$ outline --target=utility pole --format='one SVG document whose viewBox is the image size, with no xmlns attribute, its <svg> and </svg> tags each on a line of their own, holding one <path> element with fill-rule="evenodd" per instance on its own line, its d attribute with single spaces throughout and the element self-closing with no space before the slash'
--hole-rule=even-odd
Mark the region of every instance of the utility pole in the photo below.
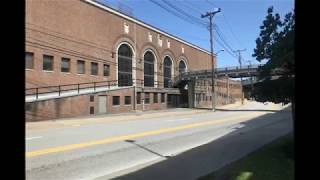
<svg viewBox="0 0 320 180">
<path fill-rule="evenodd" d="M 212 67 L 212 77 L 211 81 L 212 89 L 212 110 L 215 111 L 216 101 L 216 91 L 214 89 L 215 82 L 214 79 L 215 71 L 214 60 L 213 45 L 213 41 L 212 24 L 212 19 L 215 14 L 221 11 L 221 10 L 219 7 L 217 11 L 209 12 L 208 11 L 205 15 L 201 15 L 201 18 L 209 17 L 209 23 L 210 39 L 211 51 Z"/>
<path fill-rule="evenodd" d="M 250 73 L 251 77 L 250 76 L 251 85 L 251 98 L 253 99 L 252 95 L 253 93 L 254 88 L 253 83 L 253 77 Z M 250 60 L 246 61 L 249 62 L 249 66 L 251 69 L 252 65 L 251 67 L 251 61 Z"/>
<path fill-rule="evenodd" d="M 242 49 L 244 50 L 237 50 L 233 51 L 238 53 L 238 59 L 240 66 L 240 71 L 242 69 L 241 54 L 242 51 L 246 51 L 246 49 Z M 242 79 L 242 75 L 240 75 L 241 87 L 242 92 L 241 97 L 241 103 L 243 106 L 244 102 L 244 95 L 243 88 Z"/>
</svg>

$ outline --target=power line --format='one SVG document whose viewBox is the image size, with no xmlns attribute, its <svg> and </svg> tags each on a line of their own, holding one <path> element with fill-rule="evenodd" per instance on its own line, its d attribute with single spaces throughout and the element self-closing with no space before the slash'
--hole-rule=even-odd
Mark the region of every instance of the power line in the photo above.
<svg viewBox="0 0 320 180">
<path fill-rule="evenodd" d="M 232 54 L 233 49 L 226 41 L 221 32 L 221 31 L 218 30 L 220 29 L 217 30 L 215 30 L 220 32 L 217 32 L 219 37 L 221 40 L 222 41 L 217 40 L 217 41 L 219 44 L 220 45 L 225 49 L 226 49 L 226 50 L 232 57 L 237 58 L 233 53 Z M 172 6 L 170 7 L 174 8 L 179 11 L 183 11 L 181 9 L 176 7 L 177 6 Z M 163 0 L 165 3 L 170 4 L 167 1 Z M 196 10 L 194 11 L 201 12 L 197 10 Z M 186 14 L 189 16 L 191 16 L 187 14 L 188 13 L 184 13 Z"/>
<path fill-rule="evenodd" d="M 204 26 L 207 26 L 206 23 L 205 23 L 200 19 L 189 14 L 183 10 L 184 9 L 179 8 L 168 1 L 166 0 L 162 0 L 162 1 L 172 8 L 179 12 L 180 13 L 190 18 L 194 21 Z"/>
<path fill-rule="evenodd" d="M 191 10 L 198 12 L 200 15 L 202 13 L 200 9 L 195 7 L 195 6 L 190 5 L 188 2 L 189 1 L 184 1 L 180 2 L 180 3 L 189 9 L 193 9 Z M 183 2 L 185 3 L 182 3 Z"/>
<path fill-rule="evenodd" d="M 157 5 L 170 13 L 183 20 L 190 23 L 194 24 L 199 25 L 202 27 L 207 27 L 206 23 L 197 18 L 192 15 L 191 15 L 184 10 L 171 3 L 166 0 L 162 0 L 164 3 L 172 9 L 170 9 L 163 4 L 160 3 L 154 0 L 149 0 L 153 3 Z M 232 52 L 234 48 L 231 47 L 227 42 L 223 36 L 221 31 L 218 28 L 214 27 L 214 28 L 218 34 L 218 37 L 222 40 L 217 42 L 225 48 L 228 53 L 232 56 L 236 58 Z M 193 10 L 201 13 L 200 11 L 194 8 L 192 8 Z M 190 9 L 190 6 L 187 6 L 185 3 L 184 6 Z M 175 10 L 172 10 L 173 9 Z"/>
<path fill-rule="evenodd" d="M 216 31 L 218 36 L 225 45 L 232 51 L 235 49 L 231 47 L 227 42 L 224 37 L 222 33 L 217 25 L 213 25 L 215 26 L 213 27 Z"/>
<path fill-rule="evenodd" d="M 162 8 L 168 12 L 181 19 L 192 24 L 199 25 L 202 27 L 203 27 L 203 26 L 202 22 L 200 25 L 199 22 L 195 22 L 183 16 L 175 11 L 172 10 L 160 3 L 154 0 L 149 0 L 153 3 Z"/>
<path fill-rule="evenodd" d="M 216 38 L 216 42 L 225 49 L 226 52 L 232 56 L 232 57 L 237 58 L 234 54 L 235 53 L 231 53 L 233 52 L 229 50 L 221 41 Z"/>
<path fill-rule="evenodd" d="M 226 17 L 224 13 L 222 11 L 222 15 L 225 21 L 224 20 L 225 24 L 229 27 L 227 28 L 231 33 L 232 35 L 239 45 L 243 46 L 243 45 L 239 40 L 235 34 L 232 27 Z M 206 2 L 214 7 L 215 6 L 217 5 L 215 4 L 214 3 L 209 1 L 210 0 L 206 0 Z"/>
<path fill-rule="evenodd" d="M 216 24 L 214 27 L 215 28 L 217 33 L 218 33 L 218 37 L 222 40 L 221 41 L 217 40 L 218 43 L 225 48 L 228 53 L 235 58 L 238 58 L 232 53 L 233 49 L 227 42 L 223 36 L 221 32 L 218 28 Z M 179 8 L 178 8 L 167 1 L 166 0 L 162 0 L 173 8 L 179 11 L 183 12 L 183 14 L 187 15 L 189 17 L 191 16 L 185 12 Z M 193 15 L 192 17 L 194 18 Z"/>
<path fill-rule="evenodd" d="M 231 33 L 238 43 L 238 44 L 243 46 L 243 45 L 239 39 L 238 39 L 233 30 L 231 25 L 229 23 L 227 19 L 224 14 L 223 12 L 222 15 L 224 18 L 226 23 L 229 27 L 229 29 Z"/>
</svg>

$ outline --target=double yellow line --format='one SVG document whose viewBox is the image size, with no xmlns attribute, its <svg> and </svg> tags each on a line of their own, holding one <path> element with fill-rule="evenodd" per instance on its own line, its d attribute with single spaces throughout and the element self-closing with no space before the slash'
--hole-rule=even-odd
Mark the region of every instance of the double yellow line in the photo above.
<svg viewBox="0 0 320 180">
<path fill-rule="evenodd" d="M 73 144 L 61 146 L 45 149 L 26 152 L 26 157 L 32 157 L 42 155 L 67 151 L 98 145 L 111 143 L 121 141 L 149 136 L 156 135 L 164 133 L 173 132 L 181 130 L 189 129 L 203 126 L 208 125 L 219 124 L 227 122 L 232 122 L 237 121 L 241 122 L 249 120 L 249 119 L 239 121 L 239 119 L 253 117 L 262 113 L 256 113 L 254 114 L 246 115 L 234 117 L 226 118 L 219 120 L 210 120 L 202 122 L 197 123 L 193 123 L 170 128 L 164 128 L 156 130 L 141 132 L 143 133 L 132 134 L 114 137 L 105 138 L 105 139 L 98 140 L 87 142 L 77 144 Z"/>
</svg>

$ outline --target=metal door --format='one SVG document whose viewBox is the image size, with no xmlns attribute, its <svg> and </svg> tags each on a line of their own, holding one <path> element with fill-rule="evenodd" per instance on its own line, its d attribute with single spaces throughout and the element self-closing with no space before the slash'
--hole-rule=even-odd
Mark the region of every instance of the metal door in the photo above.
<svg viewBox="0 0 320 180">
<path fill-rule="evenodd" d="M 98 113 L 106 113 L 107 111 L 107 96 L 98 96 Z"/>
</svg>

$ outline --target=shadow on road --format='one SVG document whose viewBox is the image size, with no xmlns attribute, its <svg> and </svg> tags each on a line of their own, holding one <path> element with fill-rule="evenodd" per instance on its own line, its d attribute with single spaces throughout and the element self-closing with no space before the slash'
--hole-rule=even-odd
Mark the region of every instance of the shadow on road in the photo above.
<svg viewBox="0 0 320 180">
<path fill-rule="evenodd" d="M 208 143 L 182 153 L 176 156 L 173 156 L 165 160 L 128 174 L 118 177 L 113 178 L 113 180 L 129 180 L 133 179 L 138 180 L 159 180 L 164 179 L 168 180 L 179 179 L 196 179 L 218 169 L 219 169 L 232 162 L 241 158 L 266 144 L 271 142 L 278 138 L 292 132 L 292 123 L 291 112 L 286 108 L 279 111 L 265 111 L 269 113 L 235 125 L 229 126 L 229 132 L 222 136 Z M 134 140 L 128 140 L 126 141 L 155 154 L 163 158 L 164 156 L 145 147 L 134 142 Z"/>
<path fill-rule="evenodd" d="M 163 156 L 163 155 L 151 150 L 152 149 L 149 149 L 141 145 L 137 144 L 135 140 L 125 140 L 125 142 L 127 142 L 137 146 L 147 151 L 156 155 L 160 157 L 166 158 L 167 159 L 171 157 L 172 156 Z"/>
<path fill-rule="evenodd" d="M 221 109 L 217 108 L 216 111 L 250 111 L 248 112 L 252 111 L 267 112 L 277 112 L 280 110 L 273 110 L 259 109 Z"/>
</svg>

